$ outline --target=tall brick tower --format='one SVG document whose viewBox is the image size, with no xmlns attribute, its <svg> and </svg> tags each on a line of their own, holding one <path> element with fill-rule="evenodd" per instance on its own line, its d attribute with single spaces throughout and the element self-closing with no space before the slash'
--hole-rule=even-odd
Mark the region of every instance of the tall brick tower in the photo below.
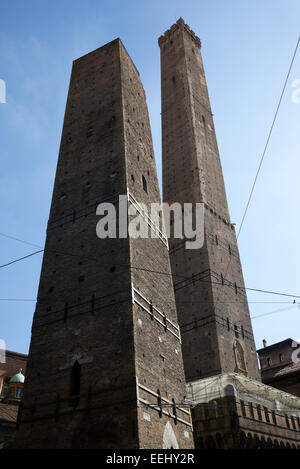
<svg viewBox="0 0 300 469">
<path fill-rule="evenodd" d="M 96 236 L 96 208 L 100 202 L 111 202 L 119 210 L 124 201 L 118 203 L 119 195 L 126 195 L 125 212 L 129 203 L 141 214 L 140 203 L 160 202 L 160 196 L 145 94 L 137 70 L 121 42 L 117 39 L 75 61 L 73 66 L 62 135 L 37 302 L 32 329 L 32 334 L 22 409 L 20 413 L 16 448 L 193 448 L 190 410 L 180 406 L 186 392 L 179 330 L 173 290 L 167 242 L 162 231 L 157 238 L 144 239 L 123 237 L 100 239 Z M 144 216 L 150 231 L 157 230 L 152 220 Z"/>
<path fill-rule="evenodd" d="M 181 18 L 158 40 L 161 52 L 162 106 L 163 198 L 164 202 L 196 203 L 201 202 L 205 204 L 205 239 L 203 247 L 199 250 L 185 250 L 185 240 L 170 239 L 170 254 L 177 309 L 183 344 L 183 354 L 186 378 L 188 382 L 223 373 L 233 372 L 242 373 L 253 379 L 260 379 L 258 370 L 255 345 L 245 290 L 235 231 L 230 219 L 211 109 L 201 55 L 201 44 L 199 39 Z"/>
</svg>

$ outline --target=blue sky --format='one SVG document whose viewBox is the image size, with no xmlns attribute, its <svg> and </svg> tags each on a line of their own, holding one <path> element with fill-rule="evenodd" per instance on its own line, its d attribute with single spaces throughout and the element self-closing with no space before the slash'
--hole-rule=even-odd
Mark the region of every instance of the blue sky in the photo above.
<svg viewBox="0 0 300 469">
<path fill-rule="evenodd" d="M 0 62 L 0 78 L 6 81 L 8 102 L 0 105 L 1 170 L 0 175 L 0 232 L 43 246 L 56 165 L 72 60 L 120 36 L 140 73 L 147 97 L 158 169 L 161 170 L 160 87 L 160 62 L 157 38 L 181 16 L 201 39 L 203 56 L 232 220 L 239 226 L 297 39 L 299 35 L 300 4 L 298 0 L 228 0 L 152 1 L 38 0 L 16 1 L 1 3 Z M 271 140 L 239 241 L 245 282 L 248 287 L 300 295 L 299 274 L 300 256 L 299 185 L 300 151 L 299 131 L 300 105 L 292 101 L 292 82 L 300 77 L 300 51 L 298 52 Z M 258 349 L 264 337 L 271 343 L 290 337 L 300 340 L 300 309 L 291 303 L 293 298 L 249 292 L 248 297 L 252 316 L 288 308 L 275 314 L 252 320 Z M 0 301 L 0 338 L 5 340 L 8 349 L 26 353 L 30 342 L 30 331 L 34 306 L 34 301 Z M 0 270 L 0 299 L 36 299 L 42 257 L 41 254 Z M 0 236 L 0 265 L 33 252 L 37 248 Z M 280 304 L 266 302 L 290 302 Z"/>
</svg>

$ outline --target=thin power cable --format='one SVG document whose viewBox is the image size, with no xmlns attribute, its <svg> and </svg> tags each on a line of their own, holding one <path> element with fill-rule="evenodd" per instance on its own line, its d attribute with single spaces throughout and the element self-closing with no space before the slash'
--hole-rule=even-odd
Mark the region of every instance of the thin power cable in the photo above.
<svg viewBox="0 0 300 469">
<path fill-rule="evenodd" d="M 23 299 L 7 298 L 0 298 L 0 301 L 15 302 L 35 302 L 38 300 L 36 299 Z"/>
<path fill-rule="evenodd" d="M 248 303 L 255 304 L 284 304 L 295 305 L 295 304 L 300 306 L 300 304 L 292 301 L 288 302 L 270 302 L 260 301 L 262 302 L 257 301 L 253 302 L 249 301 Z M 32 299 L 12 298 L 0 298 L 0 301 L 12 301 L 19 302 L 17 301 L 24 302 L 22 301 L 27 302 L 25 301 L 32 302 L 36 302 L 38 298 Z M 243 302 L 220 302 L 223 304 L 234 304 L 241 303 Z M 197 302 L 197 304 L 206 304 L 208 303 L 204 301 L 202 302 Z"/>
<path fill-rule="evenodd" d="M 35 255 L 44 251 L 43 249 L 38 251 L 37 251 L 22 257 L 14 260 L 2 265 L 0 265 L 0 268 L 4 268 L 5 267 L 13 264 L 26 259 Z"/>
<path fill-rule="evenodd" d="M 21 243 L 25 244 L 39 248 L 43 248 L 43 247 L 34 243 L 29 242 L 27 241 L 13 236 L 0 232 L 0 236 L 5 237 L 5 238 L 20 242 Z"/>
<path fill-rule="evenodd" d="M 181 278 L 185 280 L 189 280 L 188 278 L 180 275 L 174 274 L 170 274 L 166 272 L 159 271 L 155 271 L 153 270 L 140 267 L 136 267 L 129 264 L 115 264 L 116 266 L 121 267 L 128 267 L 131 269 L 135 270 L 139 270 L 173 277 L 174 276 Z M 57 249 L 53 249 L 47 248 L 47 251 L 53 252 L 54 253 L 71 257 L 74 257 L 82 259 L 96 261 L 97 263 L 97 259 L 86 256 L 79 255 L 72 253 L 67 253 L 64 251 L 58 251 Z M 45 249 L 40 249 L 42 250 L 37 251 L 26 256 L 21 257 L 2 265 L 0 265 L 0 269 L 5 267 L 23 260 L 29 257 L 33 256 L 37 254 L 45 251 Z M 104 265 L 111 266 L 111 263 L 103 263 L 101 260 L 101 265 Z"/>
<path fill-rule="evenodd" d="M 276 110 L 266 142 L 261 158 L 257 172 L 252 186 L 251 190 L 241 222 L 237 236 L 237 240 L 238 239 L 249 207 L 259 174 L 261 169 L 270 140 L 275 124 L 278 114 L 282 101 L 291 72 L 300 42 L 300 36 L 299 36 L 294 52 L 288 71 L 284 84 L 280 97 Z"/>
<path fill-rule="evenodd" d="M 291 306 L 283 308 L 281 308 L 277 310 L 265 313 L 260 314 L 255 316 L 252 316 L 251 319 L 255 319 L 260 318 L 266 316 L 268 316 L 283 312 L 289 310 L 293 308 L 293 310 L 295 305 L 291 305 Z"/>
<path fill-rule="evenodd" d="M 270 140 L 277 118 L 282 101 L 286 88 L 290 75 L 294 62 L 298 49 L 300 41 L 300 37 L 299 35 L 296 45 L 289 67 L 284 84 L 278 103 L 272 123 L 270 128 L 266 142 L 254 180 L 250 193 L 243 215 L 241 223 L 238 232 L 237 236 L 237 240 L 238 240 L 245 220 L 253 194 L 259 174 L 269 145 Z M 226 277 L 231 261 L 232 257 L 230 257 L 224 276 Z M 217 306 L 218 302 L 219 294 L 216 302 L 215 307 Z"/>
<path fill-rule="evenodd" d="M 265 290 L 246 287 L 237 286 L 237 288 L 243 290 L 247 290 L 276 295 L 289 297 L 294 298 L 299 298 L 300 300 L 300 295 L 294 295 L 294 294 L 278 292 Z M 115 264 L 121 267 L 128 267 L 134 270 L 139 270 L 148 272 L 153 273 L 165 275 L 173 277 L 175 274 L 168 274 L 168 273 L 140 267 L 132 266 L 129 264 Z M 30 254 L 14 260 L 0 266 L 1 269 L 5 267 L 23 260 L 33 256 L 44 251 L 43 249 Z M 97 261 L 97 259 L 84 256 L 66 253 L 55 250 L 50 250 L 56 253 L 74 257 L 77 257 L 90 260 Z M 203 279 L 196 279 L 195 281 L 207 283 L 212 283 L 217 285 L 230 287 L 230 285 L 224 284 L 220 282 L 213 282 Z M 106 265 L 111 265 L 110 263 Z M 189 278 L 185 280 L 190 280 Z M 184 288 L 185 286 L 181 287 Z"/>
</svg>

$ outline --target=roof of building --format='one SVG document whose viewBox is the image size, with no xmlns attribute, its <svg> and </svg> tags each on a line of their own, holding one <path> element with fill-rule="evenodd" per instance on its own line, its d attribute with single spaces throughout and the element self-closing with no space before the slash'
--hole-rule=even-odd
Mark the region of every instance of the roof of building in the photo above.
<svg viewBox="0 0 300 469">
<path fill-rule="evenodd" d="M 271 382 L 279 380 L 284 378 L 291 377 L 295 376 L 300 374 L 300 362 L 298 363 L 290 363 L 290 364 L 263 370 L 262 375 L 264 383 L 265 382 Z"/>
<path fill-rule="evenodd" d="M 17 405 L 13 405 L 2 403 L 0 401 L 0 423 L 2 421 L 15 423 L 17 420 L 18 410 L 19 406 Z"/>
<path fill-rule="evenodd" d="M 18 352 L 7 350 L 6 349 L 6 354 L 9 355 L 13 356 L 17 358 L 21 358 L 26 359 L 28 358 L 28 354 L 25 354 Z"/>
<path fill-rule="evenodd" d="M 283 346 L 283 345 L 287 345 L 292 343 L 293 341 L 293 339 L 289 338 L 279 342 L 278 342 L 269 346 L 267 346 L 257 350 L 257 353 L 268 352 L 272 350 L 273 349 L 279 348 Z"/>
</svg>

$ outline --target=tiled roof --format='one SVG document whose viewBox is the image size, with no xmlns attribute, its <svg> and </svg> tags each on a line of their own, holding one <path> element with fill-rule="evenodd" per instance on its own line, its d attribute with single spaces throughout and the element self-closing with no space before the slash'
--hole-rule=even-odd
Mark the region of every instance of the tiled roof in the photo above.
<svg viewBox="0 0 300 469">
<path fill-rule="evenodd" d="M 25 354 L 13 351 L 7 350 L 6 349 L 6 354 L 9 355 L 13 356 L 17 358 L 19 357 L 22 358 L 26 359 L 28 358 L 28 354 Z"/>
<path fill-rule="evenodd" d="M 268 370 L 263 371 L 262 375 L 263 381 L 263 382 L 267 382 L 280 379 L 283 378 L 296 374 L 300 373 L 300 362 L 298 363 L 292 363 L 288 365 L 285 365 L 281 367 L 272 368 Z"/>
<path fill-rule="evenodd" d="M 257 352 L 259 354 L 268 354 L 271 350 L 279 348 L 286 344 L 287 345 L 292 343 L 293 341 L 293 339 L 289 338 L 280 342 L 258 349 Z"/>
<path fill-rule="evenodd" d="M 1 421 L 14 422 L 18 421 L 17 420 L 18 410 L 19 406 L 18 405 L 14 405 L 2 403 L 0 403 L 0 424 L 1 422 Z"/>
</svg>

